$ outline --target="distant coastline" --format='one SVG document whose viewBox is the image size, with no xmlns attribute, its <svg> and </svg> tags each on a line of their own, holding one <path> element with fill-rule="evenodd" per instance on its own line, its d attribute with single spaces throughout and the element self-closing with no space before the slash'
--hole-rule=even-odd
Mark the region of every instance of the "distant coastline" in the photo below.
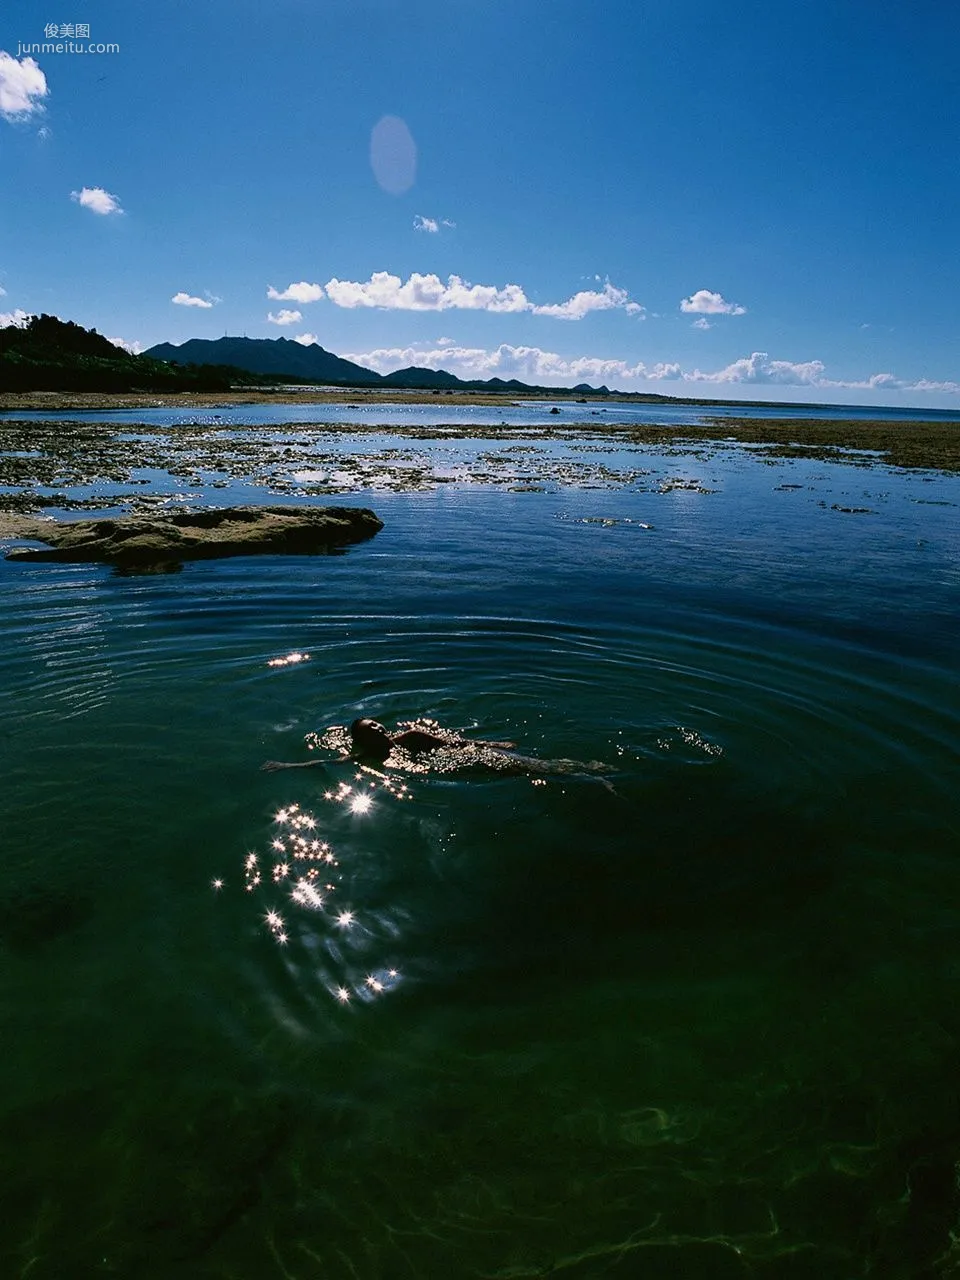
<svg viewBox="0 0 960 1280">
<path fill-rule="evenodd" d="M 960 411 L 919 406 L 862 406 L 804 401 L 776 401 L 666 396 L 616 391 L 594 392 L 588 396 L 574 388 L 532 388 L 526 391 L 437 390 L 304 384 L 254 388 L 238 387 L 223 391 L 140 391 L 118 392 L 76 391 L 0 391 L 0 412 L 35 411 L 63 412 L 155 408 L 214 408 L 254 404 L 279 405 L 375 403 L 394 404 L 507 405 L 514 402 L 605 405 L 634 404 L 698 407 L 725 411 L 747 404 L 752 410 L 769 409 L 785 415 L 789 410 L 814 411 L 826 421 L 836 412 L 845 413 L 856 407 L 870 413 L 916 417 L 921 413 L 928 422 L 960 423 Z"/>
</svg>

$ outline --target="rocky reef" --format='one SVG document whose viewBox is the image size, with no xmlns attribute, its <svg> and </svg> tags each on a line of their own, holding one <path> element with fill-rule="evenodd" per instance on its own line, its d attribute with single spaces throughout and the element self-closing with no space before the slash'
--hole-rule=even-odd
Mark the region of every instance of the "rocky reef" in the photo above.
<svg viewBox="0 0 960 1280">
<path fill-rule="evenodd" d="M 105 519 L 55 522 L 33 519 L 5 517 L 0 534 L 47 543 L 45 548 L 15 547 L 5 553 L 10 560 L 104 562 L 128 572 L 159 572 L 177 570 L 183 561 L 243 555 L 332 553 L 341 547 L 370 538 L 384 526 L 371 509 L 333 506 L 317 507 L 289 506 L 241 506 L 228 508 L 181 511 L 167 514 L 129 515 Z"/>
</svg>

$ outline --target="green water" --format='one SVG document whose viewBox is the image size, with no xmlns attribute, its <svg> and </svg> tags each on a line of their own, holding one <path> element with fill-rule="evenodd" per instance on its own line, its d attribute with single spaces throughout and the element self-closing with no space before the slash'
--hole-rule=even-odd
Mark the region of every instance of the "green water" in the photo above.
<svg viewBox="0 0 960 1280">
<path fill-rule="evenodd" d="M 368 494 L 385 530 L 342 556 L 196 563 L 173 578 L 120 578 L 99 567 L 0 564 L 4 772 L 0 922 L 4 1011 L 2 1275 L 39 1277 L 513 1277 L 945 1277 L 957 1263 L 949 1232 L 958 1229 L 960 894 L 956 797 L 960 702 L 955 680 L 960 552 L 958 480 L 801 463 L 771 466 L 737 452 L 709 464 L 709 493 L 618 487 L 518 494 L 461 484 L 422 494 Z M 264 759 L 308 760 L 306 735 L 360 714 L 394 722 L 421 714 L 480 737 L 515 739 L 524 754 L 604 761 L 613 792 L 590 776 L 409 776 L 387 787 L 344 766 L 263 774 Z M 297 856 L 296 837 L 326 845 L 335 862 Z M 323 905 L 294 890 L 309 870 Z M 833 505 L 870 505 L 873 515 L 842 514 Z"/>
</svg>

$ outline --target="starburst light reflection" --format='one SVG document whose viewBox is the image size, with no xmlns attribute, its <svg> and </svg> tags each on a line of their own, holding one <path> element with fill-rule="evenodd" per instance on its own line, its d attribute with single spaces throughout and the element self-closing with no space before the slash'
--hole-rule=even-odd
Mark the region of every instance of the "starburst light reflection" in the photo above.
<svg viewBox="0 0 960 1280">
<path fill-rule="evenodd" d="M 294 802 L 271 813 L 273 828 L 266 840 L 266 866 L 260 853 L 250 850 L 243 855 L 244 891 L 257 894 L 266 889 L 285 894 L 286 909 L 281 911 L 278 904 L 263 902 L 259 921 L 278 946 L 295 949 L 294 964 L 298 973 L 312 975 L 334 1002 L 342 1007 L 355 1000 L 366 1007 L 392 992 L 400 979 L 398 968 L 376 966 L 378 942 L 395 946 L 397 931 L 374 912 L 368 921 L 362 911 L 342 906 L 342 891 L 353 884 L 353 858 L 361 875 L 365 850 L 355 845 L 344 869 L 328 837 L 327 823 Z M 328 815 L 333 828 L 348 814 L 371 814 L 377 811 L 371 793 L 374 787 L 397 800 L 409 798 L 407 787 L 366 766 L 357 777 L 366 784 L 361 789 L 345 782 L 324 794 L 324 801 L 343 808 Z M 219 878 L 210 882 L 213 890 L 222 891 L 226 882 Z"/>
</svg>

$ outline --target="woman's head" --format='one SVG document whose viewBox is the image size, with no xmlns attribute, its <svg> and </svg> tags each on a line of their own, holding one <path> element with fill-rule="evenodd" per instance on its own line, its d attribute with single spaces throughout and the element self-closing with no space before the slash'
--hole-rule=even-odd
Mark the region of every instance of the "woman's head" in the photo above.
<svg viewBox="0 0 960 1280">
<path fill-rule="evenodd" d="M 351 723 L 349 731 L 351 736 L 354 754 L 383 761 L 390 752 L 392 741 L 386 729 L 377 721 L 365 718 L 356 720 Z"/>
</svg>

